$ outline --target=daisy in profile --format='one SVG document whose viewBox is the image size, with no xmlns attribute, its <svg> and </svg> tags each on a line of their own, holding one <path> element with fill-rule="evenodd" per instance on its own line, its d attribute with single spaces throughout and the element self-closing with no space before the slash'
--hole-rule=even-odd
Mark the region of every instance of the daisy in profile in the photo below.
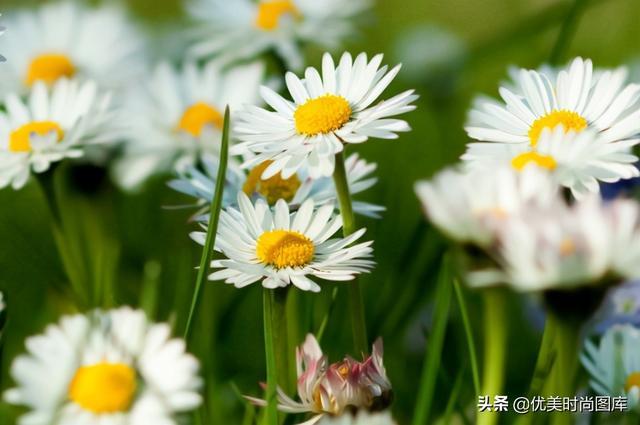
<svg viewBox="0 0 640 425">
<path fill-rule="evenodd" d="M 635 164 L 639 158 L 630 152 L 631 148 L 640 143 L 640 139 L 606 142 L 596 130 L 588 129 L 581 132 L 567 132 L 561 124 L 553 129 L 544 129 L 535 146 L 520 143 L 508 144 L 486 143 L 473 143 L 469 145 L 467 151 L 462 157 L 471 168 L 493 169 L 497 166 L 510 166 L 520 171 L 529 166 L 535 166 L 550 173 L 557 183 L 569 189 L 577 199 L 589 193 L 598 193 L 600 189 L 599 182 L 612 183 L 640 176 L 639 172 Z"/>
<path fill-rule="evenodd" d="M 18 425 L 39 424 L 53 424 L 113 425 L 120 424 L 142 425 L 157 424 L 177 424 L 176 413 L 195 410 L 201 403 L 198 360 L 186 353 L 184 340 L 171 339 L 169 325 L 149 323 L 143 311 L 121 308 L 116 310 L 94 312 L 87 315 L 80 314 L 61 318 L 59 322 L 48 326 L 43 334 L 28 338 L 26 342 L 27 352 L 14 360 L 10 372 L 17 386 L 5 393 L 4 398 L 9 403 L 25 406 L 30 410 L 18 420 Z"/>
<path fill-rule="evenodd" d="M 295 213 L 291 213 L 285 200 L 278 200 L 273 212 L 265 201 L 260 199 L 254 205 L 243 191 L 238 196 L 239 209 L 228 208 L 221 213 L 215 249 L 227 258 L 211 262 L 211 267 L 219 270 L 208 276 L 211 281 L 221 280 L 240 288 L 259 281 L 264 288 L 275 288 L 293 285 L 304 291 L 320 292 L 321 287 L 310 277 L 334 281 L 350 281 L 358 274 L 367 272 L 373 267 L 371 242 L 354 244 L 365 232 L 364 228 L 347 237 L 330 239 L 342 228 L 341 215 L 334 216 L 334 205 L 327 204 L 314 211 L 314 201 L 310 199 L 304 202 Z M 206 233 L 197 232 L 192 234 L 192 238 L 201 245 L 205 244 Z"/>
<path fill-rule="evenodd" d="M 418 182 L 414 188 L 429 220 L 446 235 L 455 241 L 464 244 L 471 244 L 484 248 L 490 248 L 495 242 L 498 227 L 510 217 L 515 216 L 536 205 L 555 205 L 558 201 L 558 192 L 557 187 L 546 174 L 532 168 L 520 173 L 508 167 L 497 167 L 492 170 L 467 170 L 452 168 L 442 171 L 431 180 Z"/>
<path fill-rule="evenodd" d="M 554 289 L 564 290 L 589 286 L 605 287 L 611 284 L 617 284 L 627 280 L 640 278 L 640 206 L 634 201 L 620 199 L 606 203 L 595 195 L 571 205 L 556 204 L 552 207 L 531 208 L 506 222 L 499 228 L 497 260 L 504 270 L 504 282 L 517 291 L 538 291 Z"/>
<path fill-rule="evenodd" d="M 583 365 L 590 376 L 590 385 L 597 395 L 615 397 L 626 397 L 629 408 L 637 410 L 640 406 L 640 330 L 630 325 L 615 325 L 608 329 L 597 344 L 589 340 L 585 341 L 585 346 L 580 358 Z"/>
<path fill-rule="evenodd" d="M 278 391 L 278 410 L 289 413 L 311 413 L 316 416 L 300 425 L 313 425 L 326 418 L 343 415 L 350 416 L 349 411 L 358 409 L 379 411 L 388 407 L 392 399 L 392 388 L 383 363 L 383 344 L 380 338 L 374 343 L 371 355 L 361 362 L 349 357 L 335 363 L 329 363 L 328 358 L 322 351 L 315 337 L 309 334 L 296 352 L 298 380 L 298 395 L 301 401 L 297 402 L 289 397 L 282 391 Z M 259 406 L 266 406 L 266 401 L 250 397 L 246 397 L 253 403 Z M 378 422 L 355 422 L 370 425 Z M 379 424 L 391 424 L 390 416 L 388 421 Z M 337 424 L 354 422 L 346 421 Z"/>
<path fill-rule="evenodd" d="M 111 108 L 110 96 L 101 94 L 94 82 L 80 82 L 76 80 L 62 79 L 49 88 L 42 80 L 34 84 L 27 102 L 23 102 L 16 94 L 9 94 L 3 104 L 5 110 L 0 112 L 0 189 L 10 185 L 17 190 L 24 186 L 32 172 L 42 173 L 48 170 L 52 163 L 68 158 L 77 158 L 83 156 L 88 146 L 116 141 L 121 135 L 121 129 L 116 123 L 116 111 Z"/>
<path fill-rule="evenodd" d="M 193 20 L 199 22 L 199 26 L 191 35 L 195 42 L 189 51 L 190 55 L 199 58 L 215 56 L 226 63 L 246 59 L 252 59 L 266 52 L 273 51 L 278 55 L 288 68 L 298 70 L 302 68 L 304 61 L 301 47 L 308 44 L 330 49 L 338 48 L 343 40 L 354 33 L 354 18 L 366 11 L 370 6 L 370 0 L 351 0 L 347 2 L 336 0 L 237 0 L 232 3 L 225 0 L 192 0 L 189 4 L 188 11 Z"/>
<path fill-rule="evenodd" d="M 343 151 L 345 144 L 366 142 L 369 137 L 388 139 L 397 139 L 397 133 L 411 130 L 406 122 L 392 117 L 416 109 L 411 103 L 417 99 L 413 89 L 373 105 L 400 71 L 399 65 L 389 71 L 386 65 L 381 67 L 383 56 L 378 55 L 368 61 L 366 53 L 360 54 L 354 61 L 349 53 L 344 53 L 337 68 L 330 54 L 325 54 L 322 63 L 322 78 L 315 68 L 307 67 L 304 80 L 299 79 L 294 73 L 286 73 L 286 85 L 294 101 L 289 101 L 267 87 L 261 87 L 262 98 L 275 110 L 271 111 L 250 105 L 237 115 L 238 120 L 235 130 L 242 143 L 231 149 L 234 153 L 242 154 L 248 151 L 256 155 L 244 165 L 252 168 L 268 160 L 273 161 L 265 170 L 262 177 L 266 179 L 280 172 L 283 178 L 289 178 L 305 164 L 312 179 L 333 175 L 336 154 Z"/>
<path fill-rule="evenodd" d="M 279 199 L 283 199 L 293 208 L 298 208 L 306 199 L 312 199 L 316 206 L 334 203 L 337 196 L 333 182 L 330 178 L 310 179 L 304 167 L 288 179 L 283 179 L 280 173 L 265 180 L 261 178 L 263 171 L 271 164 L 268 160 L 247 172 L 239 168 L 234 161 L 229 161 L 224 198 L 224 207 L 236 205 L 237 194 L 243 192 L 253 199 L 263 199 L 272 207 Z M 214 196 L 218 166 L 218 160 L 216 156 L 208 155 L 201 158 L 201 167 L 191 164 L 183 169 L 178 169 L 179 177 L 168 183 L 170 187 L 197 199 L 197 205 L 208 208 Z M 355 153 L 346 158 L 346 167 L 351 195 L 358 194 L 375 185 L 377 179 L 371 176 L 377 166 L 362 159 Z M 380 212 L 384 211 L 384 207 L 364 202 L 355 201 L 353 207 L 356 213 L 372 217 L 379 217 Z"/>
<path fill-rule="evenodd" d="M 257 104 L 259 87 L 263 80 L 264 68 L 259 62 L 224 70 L 217 62 L 212 61 L 200 67 L 193 62 L 187 62 L 179 71 L 167 62 L 160 63 L 147 81 L 131 91 L 127 97 L 125 109 L 130 119 L 129 126 L 131 131 L 128 142 L 124 148 L 123 159 L 114 167 L 114 179 L 125 188 L 132 189 L 139 186 L 152 174 L 172 172 L 176 164 L 195 163 L 200 153 L 205 152 L 217 153 L 219 148 L 225 106 L 229 105 L 232 113 L 243 104 Z"/>
<path fill-rule="evenodd" d="M 120 7 L 112 5 L 91 9 L 70 1 L 64 0 L 42 6 L 36 10 L 28 10 L 18 11 L 7 14 L 6 24 L 12 30 L 0 39 L 0 50 L 10 60 L 0 70 L 0 88 L 1 92 L 16 91 L 21 86 L 21 92 L 26 92 L 38 80 L 51 85 L 61 78 L 80 77 L 84 79 L 93 79 L 102 87 L 110 89 L 119 88 L 144 72 L 145 63 L 144 44 L 140 34 L 130 24 L 124 10 Z"/>
<path fill-rule="evenodd" d="M 466 130 L 470 137 L 480 141 L 513 144 L 523 144 L 535 147 L 545 129 L 553 129 L 560 125 L 568 132 L 580 132 L 586 129 L 591 129 L 599 134 L 600 140 L 604 143 L 625 140 L 640 134 L 640 84 L 625 84 L 626 73 L 624 69 L 610 70 L 594 73 L 592 61 L 576 57 L 566 69 L 549 72 L 522 69 L 517 73 L 513 88 L 501 87 L 500 94 L 504 103 L 492 100 L 479 99 L 470 113 Z"/>
</svg>

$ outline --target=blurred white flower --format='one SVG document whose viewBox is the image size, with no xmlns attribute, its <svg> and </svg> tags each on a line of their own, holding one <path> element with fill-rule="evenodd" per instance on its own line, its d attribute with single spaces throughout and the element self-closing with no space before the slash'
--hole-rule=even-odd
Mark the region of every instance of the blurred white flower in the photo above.
<svg viewBox="0 0 640 425">
<path fill-rule="evenodd" d="M 607 143 L 632 138 L 640 133 L 640 84 L 625 84 L 626 70 L 622 68 L 594 73 L 592 61 L 576 57 L 567 68 L 559 71 L 539 71 L 522 69 L 516 74 L 515 88 L 500 87 L 500 94 L 505 104 L 484 98 L 479 99 L 470 113 L 466 130 L 470 137 L 481 141 L 536 146 L 544 129 L 552 129 L 560 125 L 567 131 L 579 132 L 588 128 L 598 132 L 602 142 Z"/>
<path fill-rule="evenodd" d="M 273 161 L 262 174 L 265 179 L 282 172 L 282 178 L 289 178 L 305 164 L 312 179 L 332 175 L 335 163 L 335 154 L 343 151 L 345 144 L 366 142 L 369 138 L 396 139 L 398 132 L 410 131 L 410 126 L 406 122 L 392 117 L 416 109 L 411 103 L 418 98 L 412 89 L 391 98 L 373 105 L 399 72 L 400 65 L 389 71 L 386 65 L 381 67 L 383 56 L 378 54 L 369 61 L 366 54 L 360 54 L 353 62 L 352 55 L 344 53 L 337 68 L 330 54 L 324 54 L 322 66 L 322 77 L 315 68 L 308 67 L 302 80 L 290 72 L 286 74 L 286 83 L 293 100 L 289 101 L 267 87 L 261 87 L 262 97 L 275 111 L 250 106 L 240 113 L 235 128 L 242 143 L 233 147 L 232 152 L 239 154 L 249 152 L 257 154 L 244 164 L 248 167 L 253 167 L 267 160 Z"/>
<path fill-rule="evenodd" d="M 640 277 L 640 206 L 634 201 L 619 199 L 605 204 L 597 195 L 571 205 L 557 204 L 550 208 L 531 208 L 506 222 L 499 229 L 499 249 L 497 254 L 498 262 L 503 266 L 505 282 L 514 289 L 524 291 L 537 291 L 549 289 L 564 289 L 607 284 Z"/>
<path fill-rule="evenodd" d="M 15 94 L 9 94 L 4 103 L 5 110 L 0 112 L 0 189 L 10 185 L 17 190 L 25 185 L 31 172 L 40 173 L 47 171 L 52 163 L 68 158 L 77 158 L 83 156 L 88 146 L 116 141 L 122 134 L 122 127 L 117 121 L 116 111 L 111 106 L 111 96 L 100 93 L 94 81 L 81 83 L 76 80 L 61 79 L 50 88 L 41 81 L 34 84 L 27 103 Z"/>
<path fill-rule="evenodd" d="M 228 165 L 223 207 L 235 205 L 238 193 L 243 192 L 251 197 L 264 199 L 271 207 L 280 199 L 284 199 L 292 208 L 296 208 L 308 199 L 312 199 L 317 207 L 329 203 L 333 204 L 337 196 L 332 178 L 310 179 L 304 167 L 288 179 L 283 179 L 279 173 L 265 180 L 261 179 L 262 172 L 271 164 L 268 160 L 248 172 L 241 170 L 232 159 Z M 219 160 L 214 155 L 206 155 L 201 158 L 200 166 L 189 164 L 185 167 L 178 168 L 179 177 L 168 183 L 170 187 L 197 199 L 197 204 L 204 207 L 206 213 L 214 195 Z M 345 162 L 351 195 L 355 195 L 375 185 L 377 179 L 371 176 L 377 165 L 359 158 L 357 154 L 351 154 Z M 384 211 L 384 207 L 364 202 L 353 201 L 354 212 L 372 217 L 379 217 L 379 213 Z"/>
<path fill-rule="evenodd" d="M 528 168 L 520 173 L 508 167 L 497 167 L 492 170 L 480 170 L 468 171 L 452 168 L 442 171 L 431 180 L 418 182 L 414 188 L 429 220 L 444 233 L 455 241 L 465 244 L 471 244 L 487 248 L 495 243 L 497 229 L 512 216 L 517 215 L 535 205 L 553 205 L 559 200 L 557 187 L 546 174 L 532 168 Z"/>
<path fill-rule="evenodd" d="M 365 411 L 360 411 L 354 416 L 348 413 L 338 417 L 331 417 L 325 416 L 319 423 L 319 425 L 395 425 L 396 423 L 391 417 L 390 413 L 369 413 Z"/>
<path fill-rule="evenodd" d="M 295 213 L 290 213 L 288 204 L 283 200 L 277 201 L 273 213 L 266 201 L 259 199 L 254 205 L 243 191 L 238 196 L 239 211 L 232 207 L 221 212 L 218 234 L 215 243 L 215 250 L 224 254 L 226 259 L 212 261 L 211 267 L 218 270 L 209 276 L 210 281 L 222 280 L 239 288 L 260 281 L 264 288 L 284 287 L 292 284 L 304 291 L 319 292 L 321 288 L 310 276 L 326 280 L 339 281 L 350 281 L 356 275 L 368 271 L 373 267 L 371 242 L 353 244 L 365 234 L 364 228 L 345 238 L 330 239 L 342 226 L 342 217 L 334 214 L 334 204 L 327 204 L 314 211 L 314 202 L 310 199 L 304 202 Z M 202 246 L 205 242 L 206 233 L 194 232 L 191 237 Z"/>
<path fill-rule="evenodd" d="M 389 406 L 392 396 L 392 389 L 383 364 L 383 344 L 380 338 L 373 344 L 372 354 L 361 363 L 350 357 L 331 365 L 323 353 L 315 337 L 309 334 L 303 344 L 297 349 L 298 395 L 302 401 L 298 402 L 290 398 L 282 391 L 278 391 L 278 406 L 281 411 L 289 413 L 310 413 L 317 414 L 312 419 L 300 425 L 310 425 L 315 424 L 325 417 L 342 415 L 349 408 L 369 410 L 380 410 Z M 246 397 L 258 406 L 266 406 L 264 400 Z M 372 422 L 355 422 L 369 425 Z M 380 422 L 381 425 L 391 422 Z"/>
<path fill-rule="evenodd" d="M 258 103 L 259 97 L 259 87 L 263 80 L 264 66 L 258 62 L 229 69 L 222 69 L 218 63 L 212 61 L 199 68 L 194 62 L 187 62 L 180 71 L 165 62 L 159 64 L 149 79 L 128 93 L 125 110 L 130 118 L 131 135 L 125 147 L 123 157 L 114 167 L 114 179 L 125 188 L 132 189 L 137 187 L 154 173 L 173 172 L 175 164 L 195 164 L 200 153 L 207 152 L 218 154 L 225 107 L 230 106 L 232 113 L 242 105 Z"/>
<path fill-rule="evenodd" d="M 630 148 L 640 143 L 640 139 L 607 142 L 596 131 L 589 129 L 579 132 L 566 132 L 562 124 L 552 129 L 544 129 L 534 147 L 520 143 L 471 143 L 462 158 L 472 168 L 493 169 L 497 166 L 511 165 L 517 171 L 529 166 L 536 166 L 543 170 L 547 170 L 559 184 L 570 189 L 576 198 L 580 198 L 589 193 L 596 193 L 600 191 L 599 182 L 611 183 L 640 176 L 640 173 L 634 164 L 638 161 L 638 157 L 630 153 Z"/>
<path fill-rule="evenodd" d="M 202 402 L 198 391 L 202 383 L 198 376 L 199 362 L 185 351 L 185 341 L 170 338 L 170 327 L 166 324 L 150 324 L 143 311 L 122 308 L 115 310 L 94 312 L 87 315 L 64 316 L 57 324 L 49 325 L 43 334 L 28 338 L 26 342 L 28 353 L 15 358 L 10 372 L 18 386 L 5 392 L 5 401 L 25 406 L 31 410 L 18 420 L 18 425 L 47 424 L 120 425 L 176 424 L 175 413 L 195 410 Z"/>
<path fill-rule="evenodd" d="M 119 88 L 144 72 L 145 66 L 144 42 L 139 32 L 132 27 L 123 8 L 113 5 L 92 9 L 70 1 L 61 1 L 41 6 L 36 10 L 25 10 L 8 13 L 6 17 L 6 25 L 11 29 L 4 37 L 0 38 L 0 50 L 9 59 L 6 65 L 0 68 L 0 94 L 18 91 L 23 94 L 38 80 L 51 84 L 61 78 L 77 77 L 95 80 L 101 87 L 111 89 Z"/>
<path fill-rule="evenodd" d="M 605 332 L 598 345 L 588 340 L 580 357 L 583 365 L 590 375 L 590 385 L 597 394 L 605 396 L 618 397 L 622 396 L 627 397 L 629 407 L 633 409 L 640 407 L 640 330 L 630 325 L 615 325 Z"/>
<path fill-rule="evenodd" d="M 198 58 L 207 58 L 213 56 L 226 63 L 247 59 L 254 59 L 261 54 L 272 51 L 277 54 L 289 69 L 299 70 L 303 67 L 304 61 L 301 47 L 308 44 L 330 49 L 340 47 L 342 41 L 354 33 L 354 19 L 370 7 L 371 0 L 351 0 L 347 2 L 340 0 L 238 0 L 231 2 L 224 0 L 191 0 L 188 8 L 190 16 L 201 25 L 189 34 L 195 43 L 188 52 L 192 56 Z"/>
</svg>

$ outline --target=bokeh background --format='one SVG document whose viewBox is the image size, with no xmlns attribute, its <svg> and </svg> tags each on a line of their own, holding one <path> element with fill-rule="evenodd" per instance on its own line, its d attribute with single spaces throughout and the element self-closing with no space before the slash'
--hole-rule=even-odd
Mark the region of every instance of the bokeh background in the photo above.
<svg viewBox="0 0 640 425">
<path fill-rule="evenodd" d="M 375 240 L 377 269 L 362 279 L 370 338 L 384 337 L 386 368 L 395 388 L 394 414 L 401 425 L 411 421 L 425 348 L 429 342 L 434 288 L 446 242 L 423 221 L 412 184 L 458 159 L 467 141 L 462 125 L 473 96 L 481 92 L 494 97 L 509 65 L 536 67 L 547 61 L 572 1 L 550 0 L 378 0 L 373 12 L 365 20 L 361 36 L 348 41 L 349 51 L 385 52 L 388 63 L 405 62 L 405 68 L 389 92 L 415 87 L 421 96 L 417 111 L 405 117 L 415 130 L 396 141 L 372 141 L 357 148 L 364 158 L 378 163 L 379 183 L 362 198 L 388 207 L 383 220 L 359 219 L 359 225 L 368 227 L 368 237 Z M 183 328 L 201 250 L 187 235 L 196 227 L 187 220 L 193 211 L 164 208 L 189 202 L 165 186 L 171 175 L 157 178 L 138 194 L 124 194 L 115 189 L 101 169 L 66 165 L 58 173 L 65 225 L 75 242 L 68 252 L 86 266 L 81 272 L 102 291 L 88 295 L 79 306 L 68 293 L 61 261 L 50 232 L 48 210 L 38 186 L 33 181 L 23 191 L 0 191 L 0 289 L 6 294 L 9 310 L 2 360 L 0 390 L 10 386 L 7 370 L 11 359 L 23 350 L 24 337 L 37 333 L 62 314 L 92 307 L 128 304 L 145 308 L 155 319 L 173 322 L 178 331 Z M 206 285 L 193 351 L 202 359 L 209 408 L 197 415 L 202 424 L 250 424 L 255 413 L 238 394 L 259 394 L 258 382 L 265 379 L 260 287 L 239 290 L 215 282 Z M 589 0 L 563 60 L 579 55 L 592 58 L 598 67 L 633 64 L 640 52 L 640 2 L 636 0 Z M 475 404 L 461 318 L 454 302 L 436 392 L 435 413 L 473 411 Z M 507 393 L 525 394 L 539 340 L 534 302 L 514 297 L 510 304 L 511 331 Z M 126 0 L 127 5 L 156 42 L 156 56 L 178 57 L 180 31 L 190 24 L 183 18 L 182 0 Z M 290 307 L 292 341 L 301 342 L 305 333 L 316 329 L 330 303 L 331 285 L 327 284 L 320 296 L 296 293 Z M 346 298 L 340 291 L 322 344 L 333 360 L 341 358 L 352 346 Z M 475 292 L 464 290 L 478 346 L 482 347 L 480 299 Z M 31 7 L 43 2 L 23 0 L 0 0 L 0 13 L 15 7 Z M 0 424 L 12 424 L 20 410 L 0 405 Z M 458 397 L 447 406 L 456 379 L 462 383 Z M 321 51 L 308 50 L 309 63 L 318 64 Z"/>
</svg>

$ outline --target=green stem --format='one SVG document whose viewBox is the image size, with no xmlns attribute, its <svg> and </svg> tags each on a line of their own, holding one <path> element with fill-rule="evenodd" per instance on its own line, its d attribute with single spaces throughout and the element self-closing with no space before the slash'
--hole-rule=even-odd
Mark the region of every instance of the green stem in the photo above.
<svg viewBox="0 0 640 425">
<path fill-rule="evenodd" d="M 427 346 L 416 406 L 413 418 L 412 425 L 423 425 L 429 423 L 429 420 L 435 392 L 436 382 L 441 363 L 444 341 L 449 315 L 452 287 L 449 256 L 447 253 L 443 260 L 434 302 L 435 306 L 435 310 L 433 318 L 433 328 L 430 334 L 427 342 Z"/>
<path fill-rule="evenodd" d="M 293 382 L 290 382 L 289 365 L 289 356 L 290 358 L 288 339 L 288 323 L 286 309 L 288 294 L 288 288 L 279 288 L 273 290 L 272 327 L 275 349 L 280 354 L 276 357 L 277 365 L 277 383 L 286 393 L 290 394 L 292 390 L 292 386 Z"/>
<path fill-rule="evenodd" d="M 329 320 L 335 307 L 338 293 L 338 286 L 335 286 L 332 291 L 329 307 L 322 320 L 318 330 L 315 335 L 318 342 L 321 343 L 323 337 Z"/>
<path fill-rule="evenodd" d="M 267 425 L 278 425 L 277 396 L 277 386 L 278 378 L 276 354 L 276 348 L 274 332 L 274 312 L 275 296 L 273 290 L 267 289 L 263 289 L 263 305 L 265 350 L 267 377 L 266 401 L 267 403 L 265 420 Z"/>
<path fill-rule="evenodd" d="M 542 391 L 544 384 L 548 377 L 555 360 L 556 352 L 554 345 L 556 330 L 555 320 L 548 316 L 545 321 L 545 325 L 539 352 L 528 395 L 531 396 L 540 395 Z"/>
<path fill-rule="evenodd" d="M 230 112 L 228 106 L 225 111 L 223 130 L 220 153 L 220 159 L 214 196 L 211 203 L 210 216 L 207 231 L 206 239 L 201 259 L 190 309 L 184 333 L 184 338 L 188 342 L 191 333 L 196 312 L 199 306 L 203 284 L 207 278 L 208 272 L 213 254 L 220 213 L 222 206 L 224 188 L 228 158 L 229 136 Z"/>
<path fill-rule="evenodd" d="M 485 340 L 484 351 L 484 365 L 483 376 L 482 395 L 491 397 L 492 398 L 502 393 L 504 382 L 504 372 L 506 356 L 507 330 L 506 304 L 505 293 L 500 289 L 487 289 L 484 294 L 484 336 Z M 492 425 L 498 422 L 498 412 L 483 412 L 478 414 L 477 425 Z"/>
<path fill-rule="evenodd" d="M 581 325 L 578 321 L 566 320 L 557 317 L 552 313 L 548 313 L 548 320 L 555 322 L 556 332 L 555 345 L 557 354 L 555 362 L 549 378 L 549 385 L 551 389 L 548 396 L 571 397 L 575 395 L 575 379 L 578 366 L 578 358 L 580 331 Z M 569 425 L 573 423 L 574 419 L 571 412 L 554 412 L 551 423 L 555 425 Z"/>
<path fill-rule="evenodd" d="M 453 283 L 463 322 L 468 348 L 473 380 L 474 388 L 476 395 L 476 399 L 480 394 L 480 383 L 477 360 L 476 348 L 472 330 L 469 319 L 468 312 L 460 284 L 456 278 Z"/>
<path fill-rule="evenodd" d="M 343 233 L 345 237 L 351 235 L 356 231 L 354 214 L 345 165 L 345 155 L 344 150 L 335 155 L 335 169 L 333 177 L 339 202 L 340 209 L 343 222 Z M 359 354 L 364 354 L 368 352 L 368 343 L 363 300 L 359 280 L 355 279 L 348 286 L 348 294 L 355 351 Z"/>
<path fill-rule="evenodd" d="M 553 65 L 557 65 L 562 59 L 577 28 L 579 18 L 589 1 L 590 0 L 575 0 L 564 21 L 557 39 L 550 56 L 550 63 Z"/>
</svg>

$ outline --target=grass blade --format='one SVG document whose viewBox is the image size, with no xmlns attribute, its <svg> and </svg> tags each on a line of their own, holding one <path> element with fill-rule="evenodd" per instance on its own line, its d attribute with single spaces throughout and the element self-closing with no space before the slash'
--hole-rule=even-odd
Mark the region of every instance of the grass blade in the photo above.
<svg viewBox="0 0 640 425">
<path fill-rule="evenodd" d="M 453 283 L 462 319 L 468 346 L 469 356 L 476 399 L 480 394 L 480 383 L 476 348 L 472 329 L 470 323 L 466 304 L 459 281 L 454 279 Z"/>
</svg>

